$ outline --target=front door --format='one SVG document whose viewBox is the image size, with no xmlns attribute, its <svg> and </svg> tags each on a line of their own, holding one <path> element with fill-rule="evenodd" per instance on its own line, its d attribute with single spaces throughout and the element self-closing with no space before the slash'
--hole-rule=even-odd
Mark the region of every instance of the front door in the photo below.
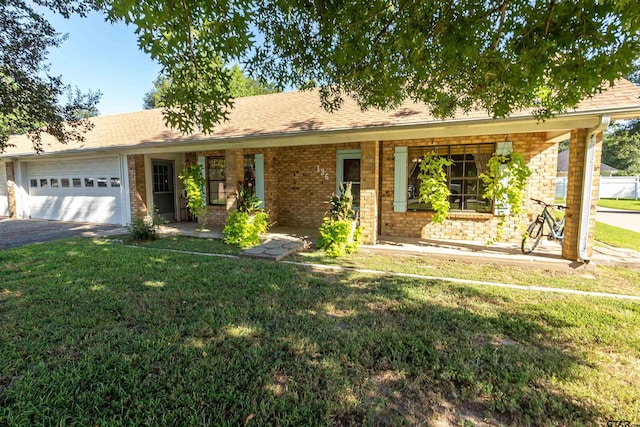
<svg viewBox="0 0 640 427">
<path fill-rule="evenodd" d="M 171 222 L 176 221 L 175 204 L 174 166 L 172 161 L 158 160 L 152 160 L 153 202 L 155 208 L 160 216 Z"/>
<path fill-rule="evenodd" d="M 340 186 L 348 183 L 352 184 L 353 205 L 357 208 L 359 207 L 360 194 L 360 150 L 337 150 L 337 189 L 336 193 L 340 194 Z"/>
</svg>

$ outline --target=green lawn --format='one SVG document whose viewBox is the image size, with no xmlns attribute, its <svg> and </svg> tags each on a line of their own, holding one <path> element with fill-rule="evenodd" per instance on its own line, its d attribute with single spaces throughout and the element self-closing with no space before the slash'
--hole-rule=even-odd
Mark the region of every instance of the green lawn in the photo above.
<svg viewBox="0 0 640 427">
<path fill-rule="evenodd" d="M 375 276 L 350 272 L 318 272 L 287 264 L 244 259 L 226 259 L 135 248 L 90 239 L 74 239 L 0 251 L 0 425 L 413 425 L 473 425 L 477 423 L 516 425 L 598 425 L 615 418 L 640 423 L 640 370 L 640 304 L 616 300 L 444 283 L 434 280 Z M 472 271 L 477 280 L 498 280 L 495 272 L 452 263 L 451 268 Z M 573 280 L 549 272 L 545 280 L 551 286 Z M 595 281 L 613 281 L 614 270 L 597 270 Z M 364 263 L 369 254 L 345 259 L 346 264 Z M 401 262 L 379 262 L 377 267 L 400 266 Z M 419 262 L 413 259 L 410 268 L 418 268 Z"/>
<path fill-rule="evenodd" d="M 595 240 L 602 242 L 615 247 L 626 248 L 640 251 L 640 233 L 617 227 L 603 223 L 597 221 L 595 232 Z"/>
<path fill-rule="evenodd" d="M 618 200 L 612 199 L 599 199 L 598 206 L 616 209 L 625 210 L 636 210 L 640 211 L 640 200 L 636 200 L 622 199 Z"/>
<path fill-rule="evenodd" d="M 240 248 L 234 245 L 227 245 L 220 239 L 209 239 L 190 237 L 172 236 L 170 237 L 165 237 L 150 241 L 137 241 L 129 239 L 124 240 L 126 244 L 144 247 L 148 248 L 165 249 L 194 252 L 223 254 L 230 255 L 236 255 L 241 252 Z"/>
</svg>

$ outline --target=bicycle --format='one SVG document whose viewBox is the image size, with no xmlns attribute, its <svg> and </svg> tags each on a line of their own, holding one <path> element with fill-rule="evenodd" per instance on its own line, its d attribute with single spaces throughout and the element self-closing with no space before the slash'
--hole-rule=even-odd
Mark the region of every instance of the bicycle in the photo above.
<svg viewBox="0 0 640 427">
<path fill-rule="evenodd" d="M 532 223 L 528 226 L 526 234 L 522 241 L 521 249 L 524 254 L 530 254 L 536 248 L 544 234 L 544 226 L 546 224 L 550 232 L 546 235 L 549 240 L 558 240 L 562 241 L 564 236 L 565 214 L 560 219 L 556 219 L 553 211 L 557 209 L 562 211 L 566 210 L 566 206 L 548 204 L 543 201 L 535 199 L 530 199 L 544 206 L 542 211 Z"/>
</svg>

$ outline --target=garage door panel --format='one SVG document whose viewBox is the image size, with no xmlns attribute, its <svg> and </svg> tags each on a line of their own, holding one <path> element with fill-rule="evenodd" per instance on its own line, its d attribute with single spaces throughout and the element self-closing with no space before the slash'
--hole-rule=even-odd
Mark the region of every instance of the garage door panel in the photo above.
<svg viewBox="0 0 640 427">
<path fill-rule="evenodd" d="M 31 205 L 32 213 L 37 212 L 38 219 L 105 223 L 119 223 L 119 203 L 117 203 L 117 197 L 111 196 L 94 197 L 80 196 L 31 196 Z"/>
<path fill-rule="evenodd" d="M 111 172 L 115 170 L 119 170 L 119 162 L 117 157 L 112 156 L 99 159 L 92 159 L 65 161 L 49 162 L 32 162 L 28 164 L 27 171 L 28 175 L 45 175 L 56 174 L 59 176 L 65 176 L 77 174 L 95 174 Z"/>
<path fill-rule="evenodd" d="M 30 163 L 27 167 L 28 180 L 30 199 L 31 217 L 39 219 L 117 224 L 122 223 L 122 192 L 119 162 L 117 156 L 103 159 L 79 160 L 60 162 L 44 162 Z"/>
</svg>

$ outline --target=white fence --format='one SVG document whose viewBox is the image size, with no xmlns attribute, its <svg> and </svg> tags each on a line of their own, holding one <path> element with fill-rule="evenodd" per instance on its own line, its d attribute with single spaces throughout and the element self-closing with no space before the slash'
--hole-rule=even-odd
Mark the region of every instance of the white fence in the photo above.
<svg viewBox="0 0 640 427">
<path fill-rule="evenodd" d="M 633 199 L 638 200 L 640 197 L 640 176 L 614 176 L 610 177 L 600 176 L 599 198 L 624 199 Z M 555 195 L 556 198 L 566 198 L 567 188 L 567 177 L 557 177 Z"/>
</svg>

